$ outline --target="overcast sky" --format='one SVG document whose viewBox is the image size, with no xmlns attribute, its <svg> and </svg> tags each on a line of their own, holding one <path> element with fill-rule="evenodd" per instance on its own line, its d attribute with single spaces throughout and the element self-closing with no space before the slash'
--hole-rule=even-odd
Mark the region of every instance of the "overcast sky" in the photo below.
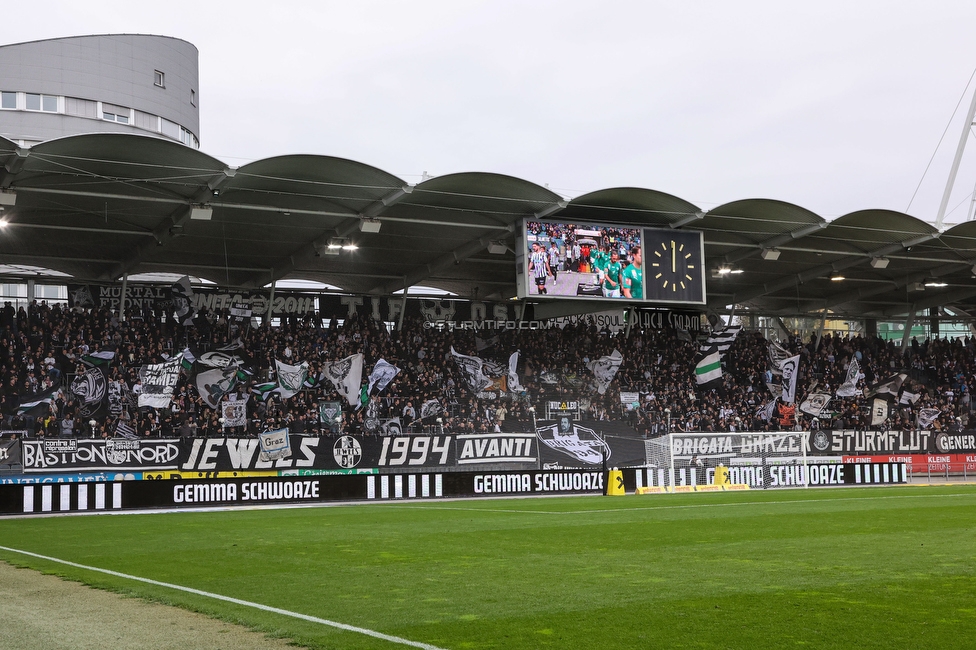
<svg viewBox="0 0 976 650">
<path fill-rule="evenodd" d="M 344 157 L 373 165 L 416 184 L 425 170 L 432 175 L 487 170 L 522 177 L 571 198 L 608 187 L 639 186 L 674 194 L 706 209 L 743 198 L 771 198 L 799 204 L 829 219 L 860 209 L 886 208 L 934 220 L 973 91 L 968 85 L 976 67 L 976 2 L 816 2 L 640 2 L 463 2 L 254 2 L 94 3 L 63 2 L 7 3 L 0 28 L 0 43 L 99 33 L 152 33 L 187 39 L 200 50 L 201 150 L 234 165 L 273 155 L 307 153 Z M 976 146 L 971 137 L 946 221 L 965 220 L 976 181 Z M 909 204 L 933 153 L 937 155 L 910 209 Z"/>
</svg>

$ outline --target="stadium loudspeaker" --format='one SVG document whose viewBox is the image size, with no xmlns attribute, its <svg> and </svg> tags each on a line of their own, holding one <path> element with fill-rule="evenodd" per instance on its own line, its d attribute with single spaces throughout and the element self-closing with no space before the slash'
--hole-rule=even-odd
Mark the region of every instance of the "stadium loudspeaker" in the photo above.
<svg viewBox="0 0 976 650">
<path fill-rule="evenodd" d="M 608 471 L 607 486 L 607 496 L 621 496 L 626 494 L 624 486 L 623 475 L 622 471 L 618 469 Z"/>
</svg>

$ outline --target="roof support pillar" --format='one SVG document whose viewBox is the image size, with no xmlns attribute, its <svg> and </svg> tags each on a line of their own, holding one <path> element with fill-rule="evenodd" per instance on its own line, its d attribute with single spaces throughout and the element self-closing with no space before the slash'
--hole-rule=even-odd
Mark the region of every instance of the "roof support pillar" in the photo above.
<svg viewBox="0 0 976 650">
<path fill-rule="evenodd" d="M 911 331 L 914 324 L 916 312 L 916 303 L 912 303 L 906 319 L 901 345 L 903 355 L 909 350 L 909 343 L 911 336 Z"/>
</svg>

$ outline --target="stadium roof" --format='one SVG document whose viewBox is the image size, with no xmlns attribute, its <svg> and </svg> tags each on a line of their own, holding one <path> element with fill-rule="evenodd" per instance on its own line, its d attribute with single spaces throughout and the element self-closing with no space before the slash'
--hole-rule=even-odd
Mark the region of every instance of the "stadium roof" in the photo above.
<svg viewBox="0 0 976 650">
<path fill-rule="evenodd" d="M 867 209 L 829 221 L 801 207 L 769 199 L 740 200 L 705 211 L 686 200 L 650 189 L 618 188 L 595 191 L 570 201 L 537 184 L 510 176 L 477 172 L 443 175 L 412 185 L 384 171 L 359 162 L 326 156 L 290 155 L 261 160 L 236 168 L 194 149 L 160 139 L 127 134 L 86 134 L 48 141 L 26 150 L 0 137 L 0 192 L 15 192 L 0 199 L 8 225 L 0 235 L 2 263 L 46 267 L 85 282 L 116 282 L 125 274 L 163 272 L 194 275 L 228 287 L 261 288 L 273 280 L 306 279 L 337 286 L 350 293 L 385 295 L 418 283 L 478 299 L 505 299 L 515 296 L 515 237 L 521 219 L 532 216 L 702 230 L 708 269 L 708 307 L 720 311 L 733 302 L 763 315 L 812 316 L 826 309 L 841 318 L 899 318 L 910 310 L 948 306 L 970 312 L 976 300 L 976 222 L 965 222 L 943 232 L 905 213 Z M 356 244 L 359 248 L 328 255 L 328 243 Z M 369 221 L 379 219 L 380 232 L 369 232 Z"/>
</svg>

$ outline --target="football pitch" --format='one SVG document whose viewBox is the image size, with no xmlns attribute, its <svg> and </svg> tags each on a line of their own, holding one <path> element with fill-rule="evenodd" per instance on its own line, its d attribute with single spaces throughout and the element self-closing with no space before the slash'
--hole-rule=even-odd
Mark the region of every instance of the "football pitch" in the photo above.
<svg viewBox="0 0 976 650">
<path fill-rule="evenodd" d="M 976 486 L 963 485 L 606 497 L 432 501 L 306 508 L 10 519 L 0 520 L 0 559 L 114 591 L 176 605 L 288 638 L 310 648 L 604 648 L 968 648 L 976 646 Z"/>
</svg>

